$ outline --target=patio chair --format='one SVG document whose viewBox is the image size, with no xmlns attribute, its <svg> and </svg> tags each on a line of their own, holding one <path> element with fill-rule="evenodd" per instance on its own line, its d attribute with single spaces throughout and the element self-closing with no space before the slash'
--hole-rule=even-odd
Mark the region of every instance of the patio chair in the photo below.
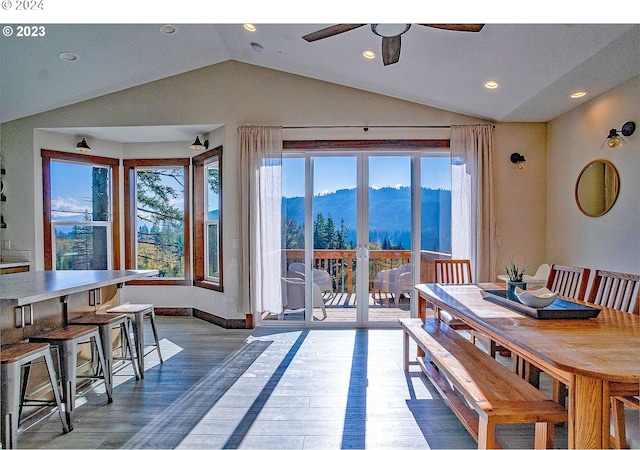
<svg viewBox="0 0 640 450">
<path fill-rule="evenodd" d="M 412 264 L 404 264 L 396 268 L 384 270 L 378 272 L 375 277 L 372 290 L 374 295 L 376 291 L 380 293 L 385 292 L 392 294 L 394 302 L 397 306 L 401 295 L 413 292 Z"/>
<path fill-rule="evenodd" d="M 298 278 L 281 278 L 282 282 L 282 298 L 284 310 L 299 310 L 305 308 L 305 283 L 304 279 Z M 326 319 L 327 315 L 324 302 L 320 288 L 317 284 L 313 284 L 313 307 L 322 309 L 323 316 L 322 320 Z M 284 317 L 284 311 L 281 315 L 281 319 Z"/>
<path fill-rule="evenodd" d="M 334 295 L 333 288 L 333 282 L 330 273 L 324 270 L 316 269 L 312 269 L 312 279 L 314 284 L 319 286 L 321 293 L 330 293 L 330 298 Z M 290 264 L 288 268 L 289 273 L 289 277 L 305 279 L 306 273 L 304 263 L 299 263 L 295 262 Z"/>
<path fill-rule="evenodd" d="M 527 283 L 527 286 L 536 286 L 534 285 L 546 286 L 547 282 L 551 269 L 550 264 L 541 264 L 536 271 L 534 275 L 523 275 L 523 281 Z M 498 279 L 505 281 L 508 281 L 508 276 L 503 274 L 498 276 Z"/>
</svg>

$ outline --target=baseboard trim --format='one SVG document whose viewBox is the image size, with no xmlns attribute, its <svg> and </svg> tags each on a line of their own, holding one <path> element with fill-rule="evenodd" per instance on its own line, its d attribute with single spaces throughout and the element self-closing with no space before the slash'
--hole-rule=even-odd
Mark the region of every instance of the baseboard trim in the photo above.
<svg viewBox="0 0 640 450">
<path fill-rule="evenodd" d="M 195 317 L 221 327 L 228 329 L 249 329 L 253 328 L 253 321 L 251 315 L 247 315 L 247 319 L 227 319 L 195 308 L 189 307 L 178 308 L 180 307 L 154 307 L 155 314 L 159 316 L 190 316 Z"/>
</svg>

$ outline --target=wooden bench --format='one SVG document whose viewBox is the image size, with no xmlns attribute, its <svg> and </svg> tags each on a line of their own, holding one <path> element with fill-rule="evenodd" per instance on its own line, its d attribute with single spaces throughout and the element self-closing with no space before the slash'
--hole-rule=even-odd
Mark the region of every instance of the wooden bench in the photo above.
<svg viewBox="0 0 640 450">
<path fill-rule="evenodd" d="M 553 448 L 554 430 L 554 422 L 567 422 L 567 411 L 499 362 L 492 358 L 443 322 L 436 319 L 417 319 L 398 319 L 403 330 L 404 358 L 404 371 L 408 370 L 410 364 L 418 364 L 465 427 L 478 443 L 478 448 L 500 448 L 495 439 L 495 426 L 499 423 L 535 423 L 535 448 Z M 409 336 L 426 355 L 414 361 L 409 361 Z"/>
</svg>

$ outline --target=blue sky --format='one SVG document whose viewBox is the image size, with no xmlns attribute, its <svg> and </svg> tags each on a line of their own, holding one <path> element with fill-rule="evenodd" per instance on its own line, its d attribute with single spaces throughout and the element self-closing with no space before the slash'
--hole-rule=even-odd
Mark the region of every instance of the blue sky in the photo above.
<svg viewBox="0 0 640 450">
<path fill-rule="evenodd" d="M 315 182 L 314 193 L 333 192 L 339 189 L 350 189 L 356 187 L 356 158 L 352 156 L 344 157 L 318 157 L 314 159 Z M 369 183 L 374 188 L 402 186 L 410 186 L 410 161 L 408 156 L 375 156 L 370 158 L 369 177 Z M 449 157 L 424 157 L 422 161 L 422 170 L 421 185 L 426 188 L 439 189 L 450 189 L 450 176 Z M 304 158 L 286 158 L 283 163 L 284 167 L 283 196 L 288 197 L 304 196 Z"/>
<path fill-rule="evenodd" d="M 93 166 L 85 164 L 76 164 L 74 163 L 51 161 L 51 197 L 52 219 L 57 220 L 63 219 L 70 220 L 82 220 L 85 210 L 90 213 L 92 212 L 92 170 Z M 167 177 L 163 177 L 164 181 L 180 191 L 180 185 Z M 172 202 L 181 209 L 185 200 L 181 196 Z M 217 207 L 217 202 L 212 202 L 211 207 Z"/>
<path fill-rule="evenodd" d="M 76 219 L 79 214 L 80 220 L 84 210 L 92 212 L 92 201 L 91 203 L 92 194 L 91 187 L 92 165 L 62 163 L 54 161 L 51 162 L 51 187 L 52 219 L 66 218 L 72 220 Z M 66 211 L 69 213 L 64 213 L 60 211 Z"/>
<path fill-rule="evenodd" d="M 61 163 L 52 161 L 51 166 L 51 180 L 52 218 L 56 220 L 65 217 L 70 220 L 81 220 L 84 211 L 92 212 L 91 194 L 92 165 Z M 339 189 L 351 189 L 356 187 L 356 156 L 337 157 L 323 157 L 314 159 L 315 180 L 314 193 L 333 192 Z M 370 161 L 370 185 L 375 188 L 403 186 L 408 186 L 410 182 L 410 160 L 408 156 L 371 156 Z M 449 157 L 423 157 L 422 162 L 421 186 L 429 188 L 438 189 L 450 189 Z M 283 197 L 304 196 L 304 158 L 285 158 L 284 163 Z M 175 203 L 181 203 L 183 199 L 177 199 Z M 208 205 L 214 209 L 216 205 Z"/>
</svg>

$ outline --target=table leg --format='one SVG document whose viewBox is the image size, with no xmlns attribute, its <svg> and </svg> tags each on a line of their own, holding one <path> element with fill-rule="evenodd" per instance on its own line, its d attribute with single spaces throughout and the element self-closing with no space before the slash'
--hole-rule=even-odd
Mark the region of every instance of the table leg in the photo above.
<svg viewBox="0 0 640 450">
<path fill-rule="evenodd" d="M 609 384 L 605 381 L 584 376 L 575 375 L 573 386 L 569 388 L 569 448 L 609 448 L 610 413 Z"/>
<path fill-rule="evenodd" d="M 404 371 L 408 371 L 409 369 L 409 336 L 407 332 L 403 330 L 403 367 Z"/>
</svg>

